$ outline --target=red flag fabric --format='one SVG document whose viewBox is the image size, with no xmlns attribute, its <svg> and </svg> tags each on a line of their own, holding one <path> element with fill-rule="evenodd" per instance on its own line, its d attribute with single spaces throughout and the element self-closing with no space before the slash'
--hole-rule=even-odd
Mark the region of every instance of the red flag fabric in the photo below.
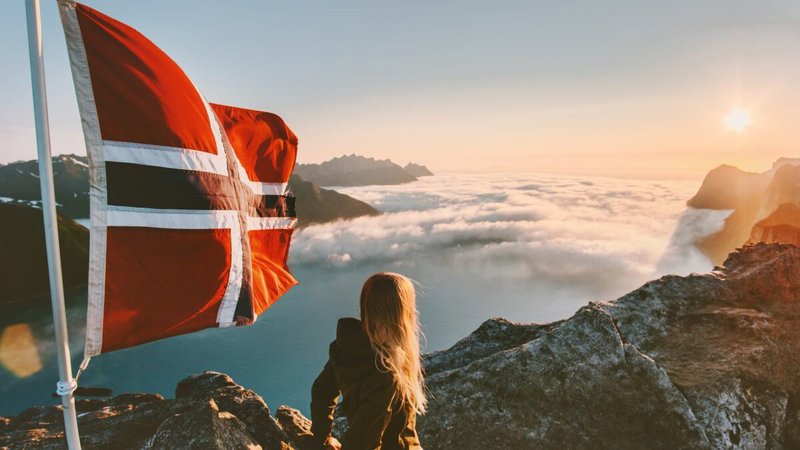
<svg viewBox="0 0 800 450">
<path fill-rule="evenodd" d="M 289 245 L 296 222 L 294 198 L 285 191 L 295 163 L 298 139 L 279 116 L 266 112 L 208 103 L 178 65 L 138 31 L 85 5 L 62 1 L 60 7 L 89 158 L 91 215 L 89 305 L 87 316 L 86 356 L 91 356 L 201 329 L 250 324 L 296 282 L 287 265 Z"/>
</svg>

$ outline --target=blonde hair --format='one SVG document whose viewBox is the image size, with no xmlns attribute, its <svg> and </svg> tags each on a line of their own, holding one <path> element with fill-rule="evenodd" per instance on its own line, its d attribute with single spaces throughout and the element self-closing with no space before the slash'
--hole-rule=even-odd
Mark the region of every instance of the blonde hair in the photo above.
<svg viewBox="0 0 800 450">
<path fill-rule="evenodd" d="M 408 404 L 422 415 L 425 411 L 427 402 L 420 359 L 419 330 L 418 315 L 415 303 L 415 290 L 411 280 L 404 276 L 396 273 L 381 272 L 372 275 L 365 282 L 361 291 L 360 302 L 361 317 L 364 329 L 376 354 L 376 362 L 381 369 L 391 372 L 397 384 L 401 400 L 404 404 Z"/>
</svg>

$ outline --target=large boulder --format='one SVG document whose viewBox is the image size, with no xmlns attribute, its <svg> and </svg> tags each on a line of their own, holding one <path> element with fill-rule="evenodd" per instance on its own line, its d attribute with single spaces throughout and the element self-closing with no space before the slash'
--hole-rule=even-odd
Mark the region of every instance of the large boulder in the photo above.
<svg viewBox="0 0 800 450">
<path fill-rule="evenodd" d="M 203 402 L 195 403 L 184 411 L 176 413 L 162 422 L 154 434 L 143 446 L 143 450 L 169 449 L 176 448 L 196 450 L 218 450 L 239 449 L 258 450 L 263 449 L 248 432 L 247 426 L 234 415 L 227 411 L 220 411 L 213 398 Z"/>
<path fill-rule="evenodd" d="M 177 384 L 175 394 L 176 400 L 180 400 L 206 403 L 210 400 L 214 400 L 221 410 L 232 413 L 244 423 L 249 433 L 253 435 L 264 449 L 284 448 L 288 438 L 278 423 L 271 415 L 269 408 L 261 397 L 253 391 L 236 384 L 230 376 L 216 372 L 205 372 L 188 377 Z"/>
<path fill-rule="evenodd" d="M 498 448 L 626 448 L 708 448 L 708 442 L 687 401 L 662 367 L 623 339 L 612 317 L 602 306 L 594 304 L 581 309 L 575 316 L 528 342 L 513 348 L 496 352 L 463 365 L 438 367 L 427 379 L 432 399 L 428 414 L 420 420 L 420 433 L 427 448 L 459 449 Z"/>
</svg>

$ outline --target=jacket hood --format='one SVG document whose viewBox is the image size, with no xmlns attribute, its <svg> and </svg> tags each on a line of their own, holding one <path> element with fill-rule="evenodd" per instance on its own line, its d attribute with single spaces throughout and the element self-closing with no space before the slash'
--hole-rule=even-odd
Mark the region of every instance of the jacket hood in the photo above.
<svg viewBox="0 0 800 450">
<path fill-rule="evenodd" d="M 375 370 L 376 365 L 375 354 L 360 320 L 353 318 L 343 318 L 338 321 L 336 340 L 330 345 L 330 357 L 333 361 L 336 368 L 337 376 L 346 382 L 351 382 L 368 375 Z"/>
</svg>

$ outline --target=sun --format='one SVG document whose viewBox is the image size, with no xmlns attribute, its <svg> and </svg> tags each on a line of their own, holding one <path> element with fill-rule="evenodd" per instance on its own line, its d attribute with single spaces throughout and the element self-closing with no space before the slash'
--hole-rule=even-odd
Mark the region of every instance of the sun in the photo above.
<svg viewBox="0 0 800 450">
<path fill-rule="evenodd" d="M 739 134 L 753 122 L 748 111 L 740 107 L 736 107 L 725 118 L 726 128 Z"/>
</svg>

